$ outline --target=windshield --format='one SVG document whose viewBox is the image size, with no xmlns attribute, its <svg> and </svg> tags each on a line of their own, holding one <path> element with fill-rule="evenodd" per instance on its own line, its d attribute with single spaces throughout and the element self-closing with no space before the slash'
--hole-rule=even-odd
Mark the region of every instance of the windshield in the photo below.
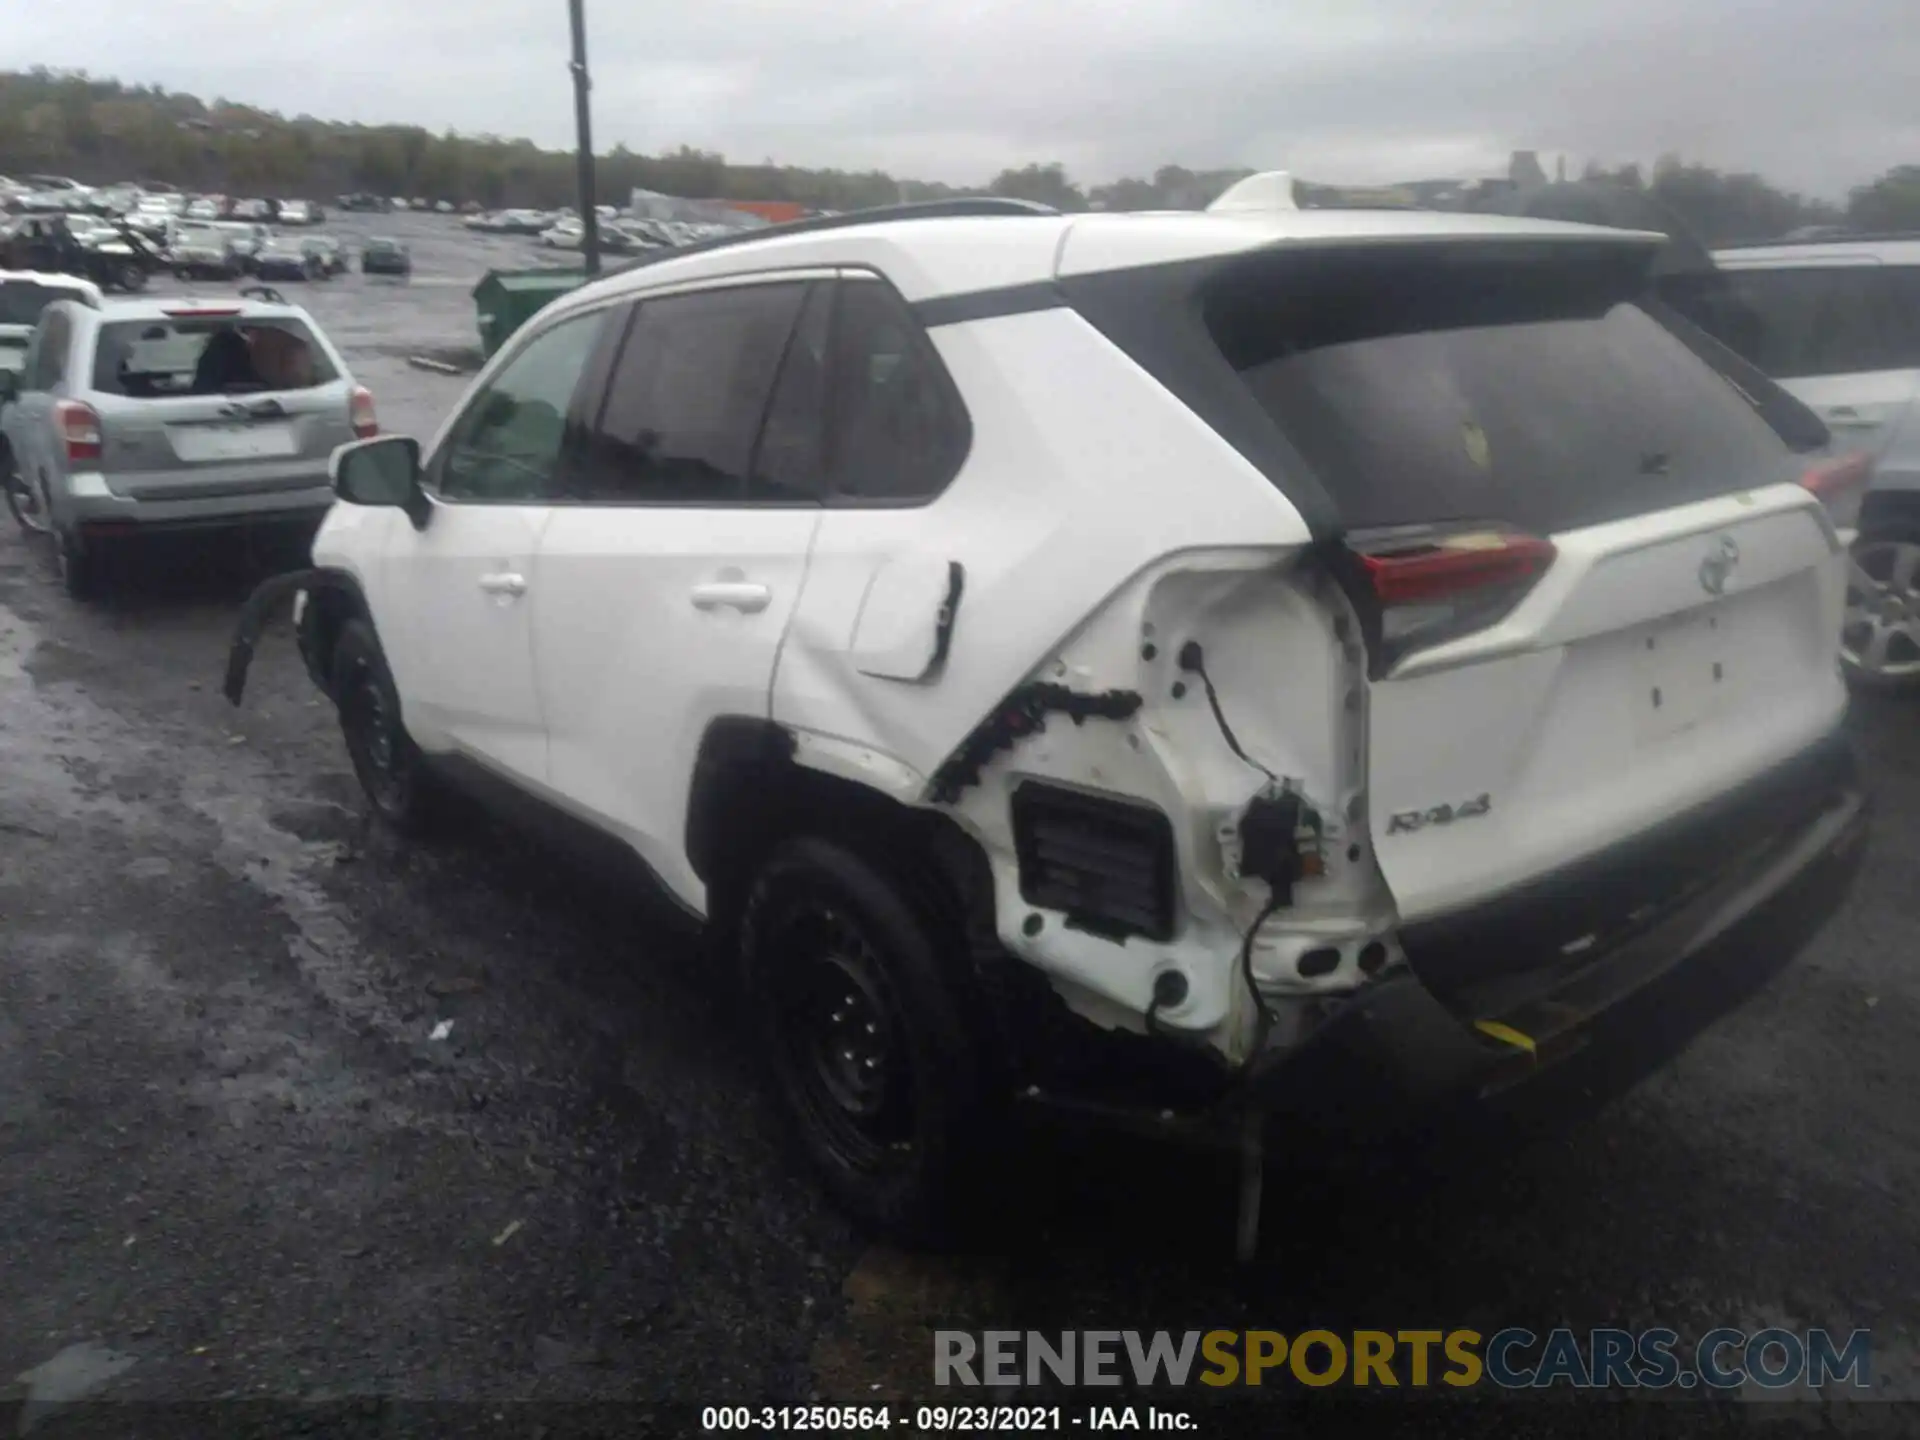
<svg viewBox="0 0 1920 1440">
<path fill-rule="evenodd" d="M 94 388 L 102 393 L 145 398 L 298 390 L 328 384 L 339 377 L 331 361 L 306 325 L 294 318 L 252 319 L 237 317 L 112 322 L 102 327 L 95 363 Z"/>
</svg>

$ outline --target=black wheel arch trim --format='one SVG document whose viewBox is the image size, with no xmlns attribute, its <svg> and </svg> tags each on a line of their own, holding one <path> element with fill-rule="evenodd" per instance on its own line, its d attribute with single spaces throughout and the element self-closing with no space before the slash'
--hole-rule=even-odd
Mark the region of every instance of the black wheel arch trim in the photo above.
<svg viewBox="0 0 1920 1440">
<path fill-rule="evenodd" d="M 371 624 L 371 611 L 359 582 L 350 572 L 330 567 L 313 567 L 271 576 L 256 587 L 241 607 L 228 655 L 223 691 L 232 706 L 241 705 L 252 657 L 267 619 L 287 597 L 302 589 L 311 593 L 329 591 L 347 597 L 349 608 Z M 300 636 L 302 654 L 310 674 L 324 692 L 330 687 L 327 679 L 316 667 L 316 657 L 308 653 L 307 636 Z"/>
<path fill-rule="evenodd" d="M 711 884 L 719 871 L 734 817 L 752 808 L 762 793 L 757 783 L 770 777 L 768 772 L 792 764 L 798 745 L 791 731 L 767 718 L 735 715 L 718 717 L 709 724 L 696 755 L 689 792 L 684 842 L 689 863 L 704 884 Z"/>
</svg>

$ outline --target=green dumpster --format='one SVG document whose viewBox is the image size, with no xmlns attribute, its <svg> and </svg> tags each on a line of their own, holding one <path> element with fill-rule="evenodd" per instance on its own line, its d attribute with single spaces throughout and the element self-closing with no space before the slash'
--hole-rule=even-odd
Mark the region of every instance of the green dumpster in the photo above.
<svg viewBox="0 0 1920 1440">
<path fill-rule="evenodd" d="M 476 305 L 478 329 L 483 353 L 490 358 L 516 330 L 548 303 L 585 283 L 585 271 L 577 269 L 540 268 L 521 270 L 489 270 L 471 291 Z"/>
</svg>

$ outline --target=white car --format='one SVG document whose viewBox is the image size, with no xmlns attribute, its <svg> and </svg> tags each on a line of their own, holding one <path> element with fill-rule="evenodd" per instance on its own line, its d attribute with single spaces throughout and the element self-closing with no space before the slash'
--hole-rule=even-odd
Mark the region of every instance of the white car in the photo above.
<svg viewBox="0 0 1920 1440">
<path fill-rule="evenodd" d="M 253 636 L 275 595 L 294 588 L 304 659 L 334 702 L 371 807 L 397 827 L 419 827 L 461 786 L 637 862 L 734 958 L 792 1129 L 839 1200 L 867 1222 L 904 1235 L 936 1234 L 981 1201 L 1005 1105 L 1020 1099 L 1241 1145 L 1256 1177 L 1262 1117 L 1275 1107 L 1339 1115 L 1358 1092 L 1323 1080 L 1344 1056 L 1409 1105 L 1500 1086 L 1580 1047 L 1597 1016 L 1709 952 L 1792 951 L 1841 903 L 1864 833 L 1837 655 L 1845 514 L 1861 472 L 1795 455 L 1735 387 L 1635 303 L 1657 237 L 1530 220 L 1415 212 L 1064 216 L 1014 202 L 964 201 L 789 224 L 663 254 L 554 300 L 502 348 L 431 443 L 385 437 L 335 453 L 337 503 L 313 544 L 313 567 L 255 593 L 230 658 L 228 693 L 238 704 Z"/>
<path fill-rule="evenodd" d="M 568 249 L 580 249 L 584 242 L 584 225 L 580 218 L 569 216 L 560 219 L 538 236 L 541 244 L 549 248 Z"/>
<path fill-rule="evenodd" d="M 1839 448 L 1859 451 L 1872 459 L 1875 473 L 1862 515 L 1843 631 L 1843 656 L 1857 684 L 1920 694 L 1920 239 L 1840 235 L 1813 242 L 1739 247 L 1715 253 L 1726 287 L 1704 306 L 1703 324 L 1822 416 Z"/>
</svg>

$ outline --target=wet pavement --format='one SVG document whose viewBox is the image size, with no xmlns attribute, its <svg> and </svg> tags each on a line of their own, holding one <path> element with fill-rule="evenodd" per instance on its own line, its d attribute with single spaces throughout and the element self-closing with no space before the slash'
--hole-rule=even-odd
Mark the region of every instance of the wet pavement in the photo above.
<svg viewBox="0 0 1920 1440">
<path fill-rule="evenodd" d="M 1806 1425 L 1904 1427 L 1920 1394 L 1920 979 L 1920 743 L 1913 705 L 1860 702 L 1853 720 L 1879 810 L 1866 870 L 1849 910 L 1784 970 L 1757 954 L 1670 995 L 1624 1028 L 1613 1067 L 1580 1071 L 1531 1108 L 1543 1134 L 1504 1124 L 1425 1156 L 1283 1153 L 1269 1184 L 1263 1263 L 1233 1266 L 1231 1171 L 1125 1142 L 1031 1137 L 988 1239 L 966 1257 L 914 1261 L 864 1243 L 791 1163 L 718 978 L 680 922 L 487 825 L 435 846 L 407 846 L 367 827 L 334 725 L 279 627 L 263 643 L 244 710 L 217 693 L 235 607 L 262 568 L 287 559 L 218 543 L 163 547 L 132 561 L 100 604 L 65 601 L 42 548 L 0 535 L 0 1387 L 132 1399 L 621 1400 L 632 1429 L 690 1434 L 706 1403 L 932 1400 L 933 1328 L 1351 1328 L 1620 1326 L 1873 1329 L 1876 1384 L 1908 1405 L 1812 1400 L 1787 1408 Z M 476 241 L 445 219 L 343 216 L 330 232 L 411 238 L 419 271 L 410 285 L 351 277 L 299 291 L 377 396 L 386 428 L 429 435 L 463 383 L 407 367 L 407 353 L 472 343 L 470 284 L 487 265 L 531 262 L 527 241 Z M 1513 1402 L 1491 1417 L 1425 1398 L 1423 1433 L 1644 1434 L 1643 1407 Z M 1199 1433 L 1274 1433 L 1332 1413 L 1333 1400 L 1294 1388 L 1208 1408 Z M 1692 1404 L 1657 1407 L 1671 1429 L 1710 1418 Z"/>
</svg>

